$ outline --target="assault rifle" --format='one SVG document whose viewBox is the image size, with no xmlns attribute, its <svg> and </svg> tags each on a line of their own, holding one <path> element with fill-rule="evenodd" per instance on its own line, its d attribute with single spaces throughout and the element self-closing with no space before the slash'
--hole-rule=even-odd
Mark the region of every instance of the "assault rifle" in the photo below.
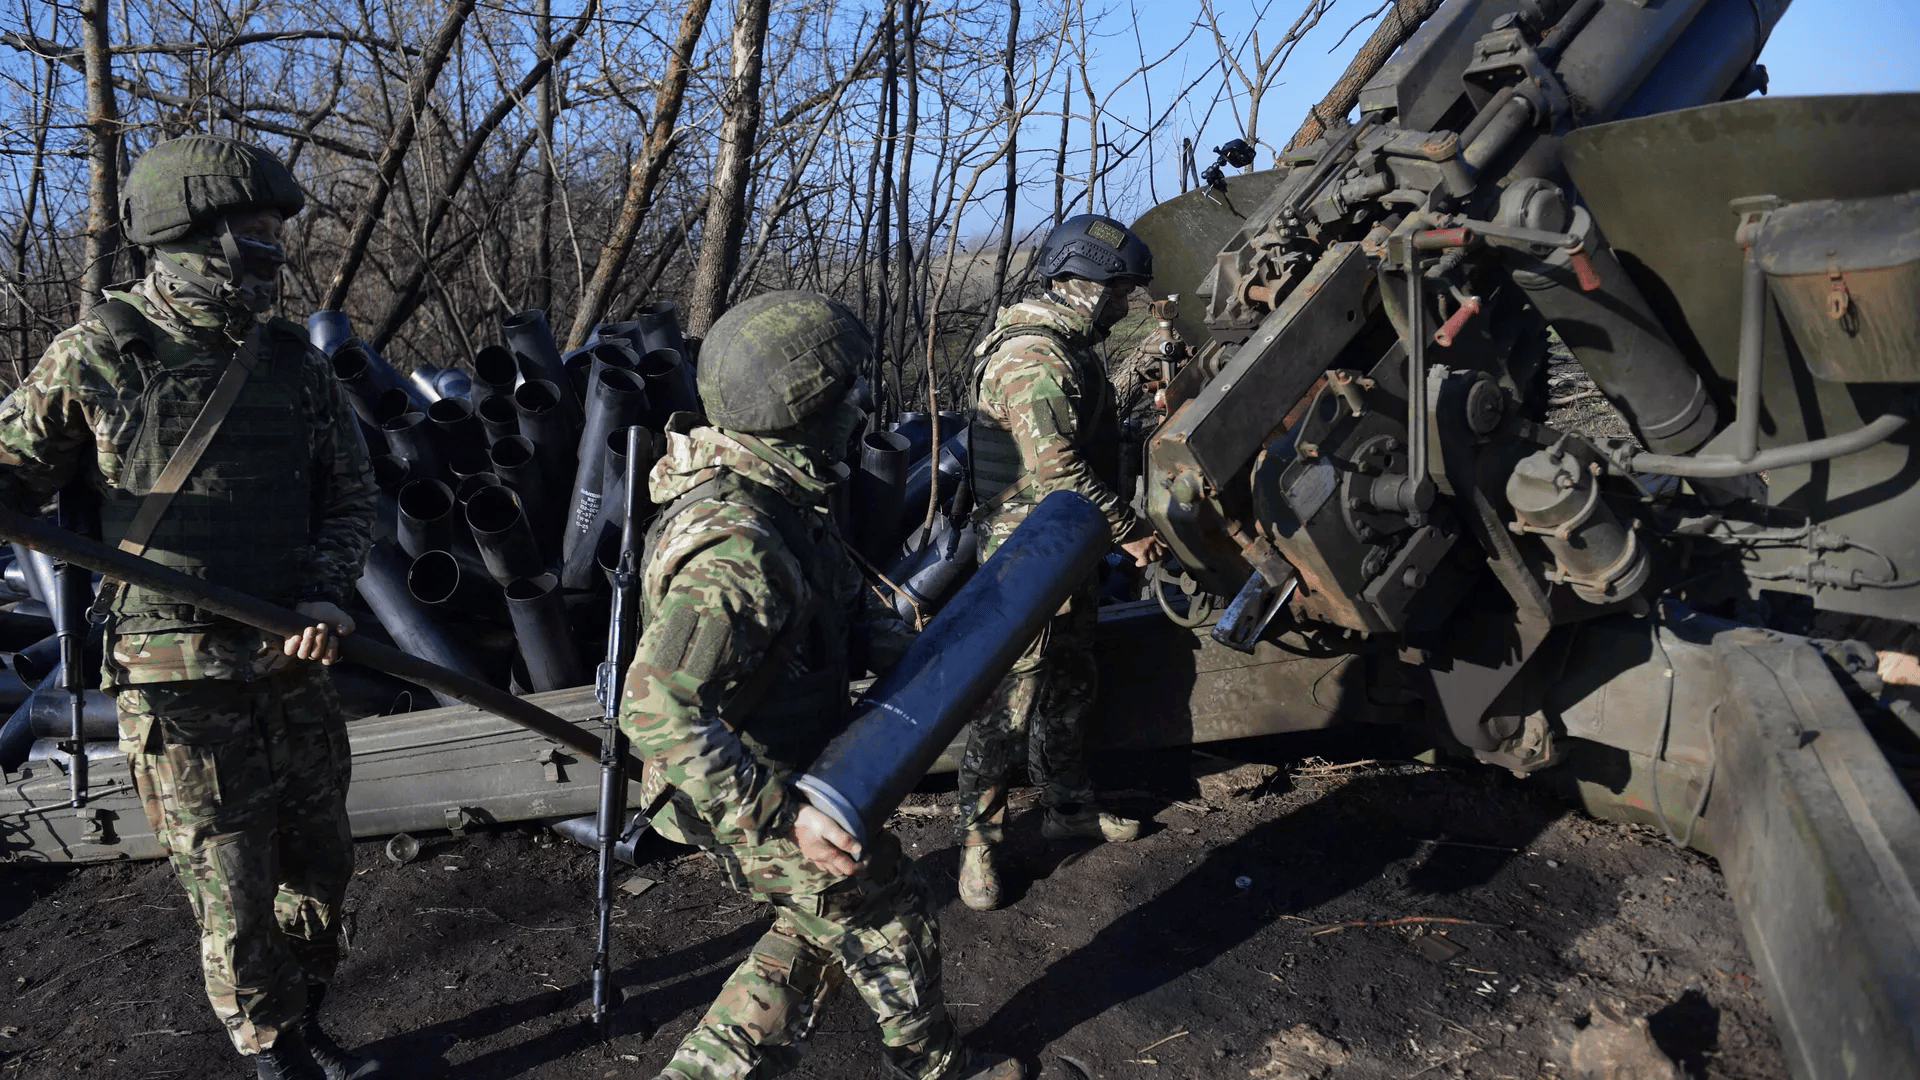
<svg viewBox="0 0 1920 1080">
<path fill-rule="evenodd" d="M 69 776 L 72 807 L 85 808 L 88 797 L 88 759 L 83 721 L 87 687 L 85 657 L 89 629 L 88 614 L 92 600 L 91 575 L 85 567 L 69 562 L 55 562 L 49 605 L 59 643 L 61 671 L 60 687 L 67 697 L 70 721 L 68 740 L 63 748 L 70 754 Z M 55 520 L 58 527 L 84 535 L 93 534 L 91 503 L 86 493 L 71 487 L 58 494 Z"/>
<path fill-rule="evenodd" d="M 597 903 L 597 939 L 592 978 L 594 1024 L 604 1038 L 611 1033 L 611 922 L 615 852 L 626 816 L 628 738 L 619 727 L 621 687 L 636 645 L 638 604 L 640 596 L 638 556 L 635 550 L 638 530 L 635 518 L 636 492 L 644 481 L 643 428 L 627 428 L 627 448 L 624 504 L 620 511 L 621 539 L 620 554 L 613 575 L 613 596 L 605 660 L 597 670 L 596 695 L 603 708 L 604 725 L 600 756 L 602 775 L 597 820 L 597 839 L 599 847 Z"/>
</svg>

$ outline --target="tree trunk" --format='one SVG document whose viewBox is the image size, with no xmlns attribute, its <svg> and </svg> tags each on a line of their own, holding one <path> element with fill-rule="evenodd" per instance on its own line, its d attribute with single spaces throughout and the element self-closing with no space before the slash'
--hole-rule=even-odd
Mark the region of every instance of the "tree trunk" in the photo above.
<svg viewBox="0 0 1920 1080">
<path fill-rule="evenodd" d="M 538 94 L 538 122 L 541 144 L 538 208 L 534 233 L 534 263 L 530 293 L 530 307 L 546 310 L 552 302 L 552 224 L 556 166 L 553 160 L 553 132 L 555 121 L 555 83 L 559 75 L 556 62 L 549 67 L 546 77 L 540 83 Z M 542 57 L 553 57 L 551 0 L 539 0 L 537 22 Z"/>
<path fill-rule="evenodd" d="M 1053 225 L 1057 228 L 1064 219 L 1064 199 L 1067 155 L 1071 120 L 1072 76 L 1070 72 L 1064 81 L 1062 97 L 1060 133 L 1056 155 L 1056 172 L 1054 180 Z"/>
<path fill-rule="evenodd" d="M 44 61 L 45 86 L 36 88 L 38 112 L 34 130 L 31 168 L 25 194 L 25 204 L 12 240 L 13 264 L 18 292 L 16 298 L 19 307 L 18 346 L 13 359 L 15 386 L 23 381 L 32 344 L 33 306 L 28 294 L 29 282 L 27 252 L 33 224 L 37 215 L 40 190 L 44 183 L 46 143 L 52 119 L 59 69 L 54 60 Z"/>
<path fill-rule="evenodd" d="M 108 0 L 84 0 L 81 5 L 89 145 L 89 206 L 85 236 L 81 307 L 83 314 L 102 298 L 106 288 L 115 282 L 115 266 L 120 237 L 118 172 L 120 132 L 112 81 Z"/>
<path fill-rule="evenodd" d="M 745 195 L 761 114 L 760 89 L 771 0 L 742 0 L 733 34 L 731 72 L 725 89 L 724 113 L 716 155 L 712 193 L 688 304 L 687 333 L 703 336 L 724 308 L 727 290 L 738 264 L 746 223 Z"/>
<path fill-rule="evenodd" d="M 1308 117 L 1286 146 L 1289 151 L 1311 142 L 1324 134 L 1330 124 L 1343 119 L 1357 102 L 1360 91 L 1416 29 L 1440 7 L 1443 0 L 1395 0 L 1393 6 L 1324 99 L 1309 110 Z"/>
<path fill-rule="evenodd" d="M 418 118 L 424 110 L 442 69 L 459 38 L 463 26 L 476 0 L 450 0 L 445 16 L 423 56 L 421 66 L 407 106 L 385 148 L 377 168 L 374 187 L 357 214 L 343 257 L 335 272 L 321 306 L 328 310 L 341 310 L 355 276 L 364 261 L 374 231 L 416 135 Z"/>
<path fill-rule="evenodd" d="M 1021 14 L 1020 0 L 1009 0 L 1007 37 L 1003 63 L 1003 101 L 1008 127 L 1002 228 L 996 257 L 993 280 L 993 304 L 1005 303 L 1005 291 L 1013 244 L 1018 188 L 1018 131 L 1021 119 L 1016 91 L 1016 55 Z"/>
<path fill-rule="evenodd" d="M 600 253 L 592 278 L 580 299 L 567 343 L 569 349 L 579 347 L 605 315 L 614 289 L 646 213 L 650 209 L 674 142 L 673 136 L 689 78 L 691 59 L 711 6 L 711 0 L 688 0 L 665 72 L 655 96 L 653 118 L 640 155 L 630 169 L 620 214 Z"/>
</svg>

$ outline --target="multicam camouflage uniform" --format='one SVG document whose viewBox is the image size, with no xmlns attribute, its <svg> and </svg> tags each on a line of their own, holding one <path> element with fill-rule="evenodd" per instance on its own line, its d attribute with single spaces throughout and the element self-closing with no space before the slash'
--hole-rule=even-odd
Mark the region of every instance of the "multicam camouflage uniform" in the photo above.
<svg viewBox="0 0 1920 1080">
<path fill-rule="evenodd" d="M 167 848 L 202 930 L 202 969 L 208 998 L 242 1054 L 256 1053 L 301 1018 L 309 985 L 329 982 L 338 956 L 338 914 L 351 869 L 351 839 L 344 807 L 350 761 L 339 701 L 322 667 L 284 657 L 279 639 L 190 609 L 128 611 L 124 591 L 111 623 L 103 688 L 118 695 L 120 741 L 156 836 Z M 111 501 L 133 474 L 149 475 L 165 463 L 139 460 L 145 378 L 98 318 L 88 318 L 56 337 L 23 385 L 0 406 L 0 502 L 29 511 L 76 477 Z M 282 604 L 310 596 L 342 597 L 350 591 L 369 547 L 377 495 L 359 432 L 324 359 L 303 347 L 294 377 L 309 466 L 259 481 L 290 489 L 309 513 L 299 522 L 309 541 L 280 555 L 290 565 Z M 158 330 L 154 357 L 161 366 L 225 364 L 252 318 L 233 309 L 179 295 L 174 281 L 156 274 L 115 297 L 132 305 Z M 224 426 L 195 475 L 225 467 L 244 476 L 248 449 L 228 443 Z M 153 551 L 157 555 L 220 561 L 222 551 Z M 245 507 L 267 504 L 237 481 L 231 497 Z M 183 262 L 205 258 L 188 244 L 173 247 Z M 184 494 L 168 515 L 183 512 Z"/>
<path fill-rule="evenodd" d="M 1053 283 L 1048 296 L 1019 302 L 1000 310 L 995 327 L 978 349 L 976 422 L 1008 432 L 1019 459 L 983 469 L 983 439 L 976 433 L 973 448 L 976 472 L 1009 478 L 1010 494 L 979 489 L 982 560 L 989 558 L 1044 496 L 1060 489 L 1082 493 L 1103 512 L 1117 541 L 1135 534 L 1140 521 L 1116 488 L 1118 437 L 1112 386 L 1093 347 L 1106 335 L 1093 319 L 1104 286 L 1091 281 L 1068 279 Z M 997 844 L 1002 838 L 1008 778 L 1024 742 L 1031 779 L 1042 787 L 1045 806 L 1070 812 L 1094 797 L 1082 760 L 1081 726 L 1096 696 L 1098 671 L 1092 644 L 1098 603 L 1097 578 L 1090 576 L 1070 597 L 1001 682 L 972 726 L 959 774 L 959 834 L 963 845 Z"/>
<path fill-rule="evenodd" d="M 776 1076 L 797 1063 L 824 1003 L 841 981 L 850 981 L 874 1014 L 889 1062 L 902 1076 L 924 1080 L 947 1076 L 965 1057 L 942 997 L 937 928 L 926 887 L 894 837 L 882 832 L 867 845 L 865 865 L 848 879 L 829 874 L 809 863 L 790 836 L 803 801 L 784 781 L 845 724 L 845 648 L 820 630 L 867 620 L 876 667 L 885 667 L 905 646 L 896 622 L 867 619 L 866 590 L 832 534 L 826 511 L 826 463 L 797 443 L 710 427 L 673 427 L 650 477 L 650 496 L 663 507 L 702 487 L 651 539 L 642 583 L 647 623 L 625 683 L 621 724 L 648 763 L 647 798 L 666 784 L 678 792 L 654 822 L 663 835 L 701 847 L 715 857 L 736 890 L 774 904 L 776 920 L 669 1063 L 666 1073 L 694 1080 L 735 1080 Z M 767 663 L 783 664 L 782 674 L 747 715 L 721 718 L 722 706 Z M 827 686 L 838 703 L 822 712 L 793 708 L 795 697 L 813 698 Z M 794 512 L 785 524 L 767 510 L 766 499 L 783 500 Z M 735 491 L 724 499 L 705 496 L 716 479 Z M 796 544 L 782 534 L 797 527 L 807 535 Z"/>
</svg>

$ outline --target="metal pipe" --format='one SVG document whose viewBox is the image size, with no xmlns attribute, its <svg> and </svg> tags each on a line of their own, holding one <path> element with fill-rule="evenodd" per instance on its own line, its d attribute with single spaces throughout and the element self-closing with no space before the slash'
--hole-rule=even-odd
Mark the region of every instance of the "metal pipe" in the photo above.
<svg viewBox="0 0 1920 1080">
<path fill-rule="evenodd" d="M 463 453 L 484 453 L 487 443 L 485 426 L 475 414 L 475 406 L 463 397 L 446 397 L 432 403 L 425 412 L 431 424 L 446 458 L 451 460 Z"/>
<path fill-rule="evenodd" d="M 886 557 L 898 543 L 902 513 L 909 440 L 899 433 L 875 431 L 861 437 L 859 467 L 852 477 L 852 499 L 855 546 L 870 562 Z"/>
<path fill-rule="evenodd" d="M 541 452 L 526 436 L 516 435 L 501 440 L 494 445 L 490 454 L 494 472 L 518 497 L 529 521 L 535 524 L 536 535 L 548 535 L 545 527 L 554 515 L 548 495 L 549 490 L 542 481 Z"/>
<path fill-rule="evenodd" d="M 330 359 L 345 342 L 353 336 L 349 318 L 342 312 L 329 310 L 315 311 L 308 317 L 307 326 L 310 343 L 324 355 Z"/>
<path fill-rule="evenodd" d="M 441 369 L 431 364 L 420 364 L 407 375 L 407 381 L 419 395 L 425 398 L 429 407 L 444 398 L 434 381 Z"/>
<path fill-rule="evenodd" d="M 909 535 L 921 528 L 929 496 L 929 486 L 938 482 L 937 506 L 950 507 L 954 495 L 965 486 L 970 439 L 970 431 L 962 426 L 954 435 L 945 441 L 937 458 L 930 454 L 921 458 L 909 469 L 903 491 L 903 526 Z"/>
<path fill-rule="evenodd" d="M 354 337 L 341 344 L 331 357 L 334 373 L 346 387 L 350 395 L 358 395 L 370 404 L 388 389 L 399 389 L 413 400 L 416 407 L 424 409 L 428 402 L 366 342 Z"/>
<path fill-rule="evenodd" d="M 634 322 L 638 324 L 638 346 L 641 353 L 659 349 L 672 349 L 692 369 L 694 360 L 677 319 L 677 307 L 671 302 L 661 301 L 643 306 L 636 311 Z"/>
<path fill-rule="evenodd" d="M 594 519 L 562 566 L 561 586 L 569 590 L 596 590 L 603 579 L 597 572 L 599 550 L 607 536 L 620 533 L 623 523 L 620 516 L 628 505 L 626 489 L 627 455 L 630 434 L 636 438 L 643 458 L 638 471 L 643 478 L 654 460 L 654 445 L 651 433 L 642 425 L 632 425 L 609 433 L 604 441 L 601 490 Z M 651 510 L 652 505 L 643 486 L 636 494 L 632 504 L 643 519 Z"/>
<path fill-rule="evenodd" d="M 1733 456 L 1705 455 L 1692 457 L 1637 453 L 1628 460 L 1627 467 L 1635 472 L 1691 478 L 1723 478 L 1749 475 L 1824 461 L 1860 452 L 1886 441 L 1908 427 L 1909 417 L 1887 413 L 1851 432 L 1827 438 L 1767 449 L 1746 460 Z"/>
<path fill-rule="evenodd" d="M 453 548 L 458 531 L 459 520 L 456 516 L 456 503 L 451 489 L 444 483 L 436 479 L 410 481 L 400 491 L 398 498 L 398 515 L 396 534 L 399 545 L 410 558 L 417 558 L 430 551 Z"/>
<path fill-rule="evenodd" d="M 402 388 L 392 387 L 382 391 L 372 399 L 370 410 L 373 426 L 378 430 L 385 424 L 411 412 L 418 412 L 414 400 Z"/>
<path fill-rule="evenodd" d="M 15 652 L 53 633 L 53 625 L 50 617 L 20 612 L 17 608 L 13 611 L 0 612 L 0 652 Z"/>
<path fill-rule="evenodd" d="M 477 351 L 474 360 L 475 377 L 495 395 L 509 397 L 521 381 L 519 371 L 511 351 L 500 345 L 488 345 Z"/>
<path fill-rule="evenodd" d="M 492 468 L 490 455 L 485 447 L 462 450 L 450 459 L 448 467 L 452 477 L 456 500 L 460 498 L 460 490 L 465 486 L 467 481 L 477 476 L 492 474 Z"/>
<path fill-rule="evenodd" d="M 563 520 L 561 556 L 564 563 L 586 537 L 599 516 L 608 436 L 640 422 L 647 409 L 647 398 L 640 379 L 635 373 L 616 367 L 605 367 L 595 377 L 588 396 L 586 419 L 576 451 L 578 466 L 570 488 L 569 506 Z"/>
<path fill-rule="evenodd" d="M 506 601 L 531 690 L 538 692 L 582 685 L 587 682 L 577 646 L 572 638 L 556 575 L 545 573 L 506 582 Z"/>
<path fill-rule="evenodd" d="M 1522 96 L 1516 94 L 1510 96 L 1465 149 L 1461 157 L 1467 167 L 1477 174 L 1504 151 L 1514 138 L 1533 124 L 1535 115 L 1532 103 Z"/>
<path fill-rule="evenodd" d="M 12 662 L 13 670 L 27 683 L 36 684 L 59 671 L 64 660 L 60 635 L 56 633 L 31 644 L 15 653 Z M 104 642 L 104 626 L 91 624 L 81 643 L 82 672 L 97 671 L 103 658 Z"/>
<path fill-rule="evenodd" d="M 1742 301 L 1737 372 L 1734 455 L 1739 462 L 1750 462 L 1758 452 L 1760 428 L 1761 368 L 1765 341 L 1765 318 L 1767 306 L 1767 291 L 1765 273 L 1749 249 L 1743 264 Z"/>
<path fill-rule="evenodd" d="M 538 544 L 517 497 L 510 488 L 490 488 L 474 493 L 466 508 L 466 519 L 489 574 L 501 585 L 540 574 L 545 568 Z"/>
<path fill-rule="evenodd" d="M 376 484 L 383 492 L 396 495 L 411 477 L 411 466 L 405 459 L 389 454 L 373 456 L 370 460 L 373 477 Z"/>
<path fill-rule="evenodd" d="M 443 461 L 433 436 L 433 430 L 424 413 L 408 412 L 381 425 L 392 452 L 408 462 L 410 475 L 420 478 L 436 478 L 445 475 Z"/>
<path fill-rule="evenodd" d="M 466 476 L 454 490 L 454 499 L 462 515 L 466 505 L 474 495 L 484 488 L 502 486 L 503 482 L 499 476 L 491 470 L 489 460 L 489 469 Z"/>
<path fill-rule="evenodd" d="M 636 358 L 649 350 L 643 343 L 642 324 L 637 320 L 621 322 L 602 322 L 595 327 L 590 342 L 620 342 L 628 347 Z"/>
<path fill-rule="evenodd" d="M 1070 593 L 1093 570 L 1110 545 L 1106 521 L 1092 503 L 1076 493 L 1061 490 L 1047 496 L 914 642 L 900 662 L 874 683 L 861 700 L 857 717 L 826 747 L 794 785 L 862 844 L 875 833 L 956 735 Z"/>
<path fill-rule="evenodd" d="M 489 448 L 505 438 L 520 434 L 518 413 L 510 393 L 505 395 L 497 394 L 481 399 L 475 413 L 482 424 Z"/>
<path fill-rule="evenodd" d="M 580 402 L 572 393 L 565 367 L 548 324 L 546 313 L 540 309 L 530 309 L 502 320 L 503 335 L 526 382 L 543 380 L 551 384 L 561 397 L 557 401 L 569 423 L 577 426 L 583 415 Z"/>
<path fill-rule="evenodd" d="M 554 493 L 566 491 L 575 468 L 575 431 L 562 405 L 562 389 L 546 379 L 527 381 L 515 391 L 514 398 L 521 434 L 540 448 L 538 457 L 542 482 Z M 549 501 L 548 506 L 556 510 L 565 508 L 557 499 Z"/>
<path fill-rule="evenodd" d="M 301 633 L 312 624 L 306 616 L 61 530 L 0 506 L 0 539 L 17 542 L 139 588 L 150 589 L 219 616 L 259 629 L 279 639 Z M 598 757 L 599 740 L 545 709 L 485 683 L 480 677 L 420 658 L 356 633 L 340 639 L 342 659 L 386 672 L 519 725 L 581 753 Z M 426 648 L 403 613 L 425 614 L 404 590 L 405 560 L 398 550 L 382 543 L 374 547 L 358 588 L 396 643 L 406 639 Z M 626 765 L 638 776 L 642 763 L 630 759 Z M 459 656 L 447 645 L 445 654 Z"/>
<path fill-rule="evenodd" d="M 426 552 L 414 558 L 409 567 L 406 582 L 409 594 L 416 600 L 431 607 L 445 607 L 469 613 L 489 616 L 497 614 L 500 601 L 499 590 L 484 568 L 473 566 L 451 551 L 442 549 Z"/>
<path fill-rule="evenodd" d="M 679 412 L 702 412 L 690 370 L 681 353 L 670 349 L 655 349 L 642 356 L 639 368 L 651 407 L 646 427 L 662 431 L 669 416 Z"/>
<path fill-rule="evenodd" d="M 24 584 L 30 596 L 51 611 L 56 593 L 53 560 L 44 554 L 15 543 L 12 547 L 16 557 L 16 565 L 20 567 Z"/>
<path fill-rule="evenodd" d="M 32 691 L 24 699 L 30 727 L 36 737 L 72 740 L 73 736 L 70 703 L 66 692 L 49 687 Z M 81 741 L 112 740 L 118 738 L 117 709 L 113 698 L 98 689 L 86 689 L 82 693 Z"/>
<path fill-rule="evenodd" d="M 433 385 L 443 399 L 473 400 L 479 387 L 468 373 L 456 368 L 442 368 L 433 378 Z"/>
<path fill-rule="evenodd" d="M 973 524 L 969 523 L 956 533 L 949 527 L 944 535 L 938 535 L 915 560 L 918 564 L 906 578 L 889 576 L 908 595 L 892 597 L 895 612 L 911 624 L 916 614 L 922 617 L 937 613 L 946 595 L 975 569 L 978 558 L 977 533 Z"/>
<path fill-rule="evenodd" d="M 1408 255 L 1408 320 L 1410 332 L 1408 340 L 1408 468 L 1407 489 L 1401 503 L 1408 511 L 1408 522 L 1418 528 L 1425 524 L 1425 508 L 1420 497 L 1420 487 L 1428 482 L 1428 436 L 1427 377 L 1425 353 L 1426 335 L 1424 328 L 1424 279 L 1410 245 Z"/>
</svg>

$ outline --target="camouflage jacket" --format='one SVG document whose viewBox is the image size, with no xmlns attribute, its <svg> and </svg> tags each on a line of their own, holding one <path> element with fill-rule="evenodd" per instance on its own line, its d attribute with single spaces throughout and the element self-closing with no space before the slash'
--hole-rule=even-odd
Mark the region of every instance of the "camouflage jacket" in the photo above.
<svg viewBox="0 0 1920 1080">
<path fill-rule="evenodd" d="M 720 721 L 721 704 L 768 659 L 788 626 L 806 612 L 816 597 L 801 563 L 773 527 L 740 504 L 701 500 L 674 517 L 656 540 L 641 583 L 648 619 L 624 682 L 621 724 L 649 766 L 649 791 L 662 782 L 676 788 L 721 843 L 760 844 L 785 832 L 802 802 L 790 797 L 784 776 Z M 827 503 L 831 482 L 799 445 L 763 435 L 757 440 L 779 460 L 765 460 L 723 429 L 699 426 L 689 431 L 667 430 L 665 453 L 649 473 L 650 496 L 661 507 L 726 469 L 774 489 L 798 510 L 824 547 L 814 555 L 848 559 L 829 534 Z M 865 621 L 877 667 L 889 666 L 904 649 L 908 637 L 889 609 L 883 613 L 852 568 L 836 577 L 848 584 L 843 596 L 820 598 Z M 702 654 L 697 665 L 684 660 L 685 642 L 668 642 L 668 626 L 693 618 L 700 619 Z"/>
<path fill-rule="evenodd" d="M 1089 314 L 1045 298 L 1023 300 L 1000 310 L 993 329 L 976 354 L 983 358 L 976 393 L 975 414 L 1008 431 L 1018 449 L 1025 487 L 1001 505 L 987 510 L 985 523 L 992 539 L 1003 539 L 1044 496 L 1058 490 L 1074 490 L 1089 499 L 1104 513 L 1115 541 L 1126 540 L 1140 525 L 1125 496 L 1099 475 L 1091 455 L 1102 428 L 1113 424 L 1114 393 L 1095 346 L 1100 336 Z M 1021 333 L 1025 327 L 1044 327 L 1055 333 Z"/>
<path fill-rule="evenodd" d="M 137 368 L 119 355 L 104 324 L 90 316 L 57 336 L 22 385 L 0 405 L 0 503 L 30 513 L 76 477 L 102 493 L 118 484 L 125 454 L 139 427 L 143 383 Z M 351 595 L 370 547 L 378 493 L 370 475 L 368 454 L 339 384 L 317 351 L 306 369 L 307 414 L 320 419 L 310 433 L 315 487 L 313 537 L 303 590 L 323 590 L 340 599 Z M 117 635 L 104 667 L 107 687 L 195 679 L 242 680 L 259 677 L 288 664 L 277 641 L 239 624 L 224 624 L 205 631 Z M 247 327 L 233 325 L 231 313 L 171 299 L 151 276 L 127 291 L 107 294 L 136 306 L 162 333 L 218 356 L 231 356 Z"/>
</svg>

